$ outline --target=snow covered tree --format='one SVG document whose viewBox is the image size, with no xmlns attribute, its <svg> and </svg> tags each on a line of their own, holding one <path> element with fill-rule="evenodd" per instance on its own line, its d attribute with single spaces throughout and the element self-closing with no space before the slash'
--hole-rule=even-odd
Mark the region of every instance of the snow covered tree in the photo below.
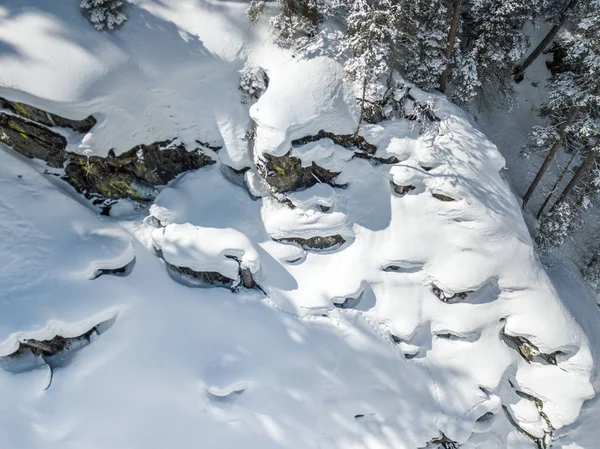
<svg viewBox="0 0 600 449">
<path fill-rule="evenodd" d="M 548 119 L 548 125 L 534 128 L 532 146 L 533 151 L 547 152 L 546 158 L 524 198 L 525 205 L 560 148 L 568 152 L 579 151 L 585 159 L 559 198 L 558 203 L 565 201 L 582 179 L 586 179 L 584 175 L 596 160 L 600 138 L 600 0 L 592 0 L 585 8 L 577 25 L 570 31 L 566 31 L 561 35 L 560 44 L 564 52 L 563 71 L 554 75 L 550 82 L 549 99 L 541 109 L 541 114 Z"/>
<path fill-rule="evenodd" d="M 356 131 L 358 135 L 367 101 L 367 95 L 373 84 L 382 76 L 390 73 L 392 65 L 393 45 L 397 35 L 394 20 L 398 17 L 398 4 L 390 0 L 354 0 L 347 18 L 347 30 L 341 44 L 341 50 L 349 55 L 345 63 L 345 71 L 351 79 L 359 82 L 362 87 L 360 102 L 361 112 Z"/>
<path fill-rule="evenodd" d="M 554 24 L 539 44 L 533 49 L 522 63 L 514 69 L 514 78 L 516 82 L 522 81 L 526 70 L 542 53 L 554 39 L 559 31 L 560 31 L 567 21 L 580 0 L 570 0 L 565 4 L 564 0 L 550 0 L 542 4 L 542 16 L 550 22 Z"/>
<path fill-rule="evenodd" d="M 254 100 L 258 100 L 262 94 L 266 91 L 269 83 L 269 78 L 264 69 L 257 67 L 246 66 L 243 70 L 241 75 L 239 88 L 242 93 L 242 103 L 249 103 Z"/>
<path fill-rule="evenodd" d="M 460 52 L 454 52 L 453 68 L 449 77 L 454 89 L 451 96 L 460 103 L 469 103 L 474 96 L 490 87 L 495 94 L 500 93 L 500 98 L 510 98 L 512 91 L 511 75 L 517 62 L 526 51 L 528 44 L 528 37 L 522 33 L 526 22 L 531 21 L 540 10 L 541 4 L 539 0 L 525 1 L 519 0 L 471 0 L 464 3 L 461 25 L 458 35 L 460 43 Z"/>
<path fill-rule="evenodd" d="M 319 24 L 323 21 L 324 10 L 329 6 L 319 0 L 277 0 L 281 8 L 280 13 L 271 19 L 271 25 L 275 34 L 275 40 L 284 47 L 291 47 L 300 46 L 305 43 L 309 39 L 317 34 Z M 251 23 L 256 23 L 264 10 L 267 0 L 252 0 L 250 6 L 247 10 L 247 14 Z"/>
<path fill-rule="evenodd" d="M 431 91 L 438 88 L 440 78 L 447 66 L 448 30 L 450 22 L 451 11 L 448 3 L 437 0 L 416 0 L 409 2 L 405 2 L 405 18 L 400 24 L 397 34 L 400 38 L 395 44 L 397 51 L 401 53 L 398 57 L 398 67 L 405 78 L 424 90 Z"/>
<path fill-rule="evenodd" d="M 569 203 L 564 202 L 560 204 L 555 208 L 541 218 L 539 225 L 538 235 L 536 240 L 539 246 L 542 251 L 547 251 L 552 248 L 561 246 L 565 241 L 575 224 L 575 215 L 573 209 Z"/>
<path fill-rule="evenodd" d="M 80 7 L 84 14 L 98 31 L 108 30 L 112 30 L 122 25 L 127 19 L 127 18 L 123 11 L 124 5 L 121 0 L 81 0 Z"/>
</svg>

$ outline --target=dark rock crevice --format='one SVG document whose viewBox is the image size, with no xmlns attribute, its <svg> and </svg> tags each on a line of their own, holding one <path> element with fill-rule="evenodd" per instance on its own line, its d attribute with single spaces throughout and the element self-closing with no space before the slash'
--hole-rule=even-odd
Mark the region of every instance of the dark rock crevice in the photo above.
<svg viewBox="0 0 600 449">
<path fill-rule="evenodd" d="M 259 166 L 259 170 L 266 181 L 276 192 L 281 193 L 300 190 L 308 188 L 320 183 L 325 183 L 331 185 L 332 187 L 345 188 L 346 184 L 336 184 L 335 179 L 341 173 L 331 171 L 319 166 L 314 162 L 309 166 L 303 168 L 301 159 L 294 157 L 289 152 L 283 156 L 273 156 L 268 154 L 264 154 L 264 165 Z"/>
<path fill-rule="evenodd" d="M 333 133 L 321 130 L 315 135 L 307 136 L 292 141 L 292 147 L 298 147 L 324 139 L 329 139 L 338 145 L 348 149 L 357 149 L 369 154 L 374 154 L 378 150 L 376 146 L 367 142 L 365 138 L 359 135 L 347 134 L 338 135 Z"/>
<path fill-rule="evenodd" d="M 337 248 L 343 245 L 346 241 L 339 233 L 338 235 L 326 236 L 317 236 L 306 239 L 298 237 L 290 237 L 277 239 L 277 241 L 285 243 L 295 243 L 300 245 L 304 250 L 323 250 Z"/>
</svg>

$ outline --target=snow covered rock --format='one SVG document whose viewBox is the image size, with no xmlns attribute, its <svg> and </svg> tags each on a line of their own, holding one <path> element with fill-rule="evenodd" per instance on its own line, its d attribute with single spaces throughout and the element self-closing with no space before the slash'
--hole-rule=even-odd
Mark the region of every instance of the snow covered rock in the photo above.
<svg viewBox="0 0 600 449">
<path fill-rule="evenodd" d="M 163 228 L 155 230 L 152 235 L 154 245 L 168 264 L 178 269 L 184 274 L 192 275 L 207 283 L 221 283 L 234 288 L 241 284 L 247 288 L 254 288 L 256 284 L 255 279 L 260 269 L 259 255 L 249 239 L 243 234 L 232 229 L 220 229 L 195 226 L 189 224 L 170 224 Z"/>
<path fill-rule="evenodd" d="M 581 423 L 596 431 L 595 414 L 579 413 L 583 402 L 593 396 L 594 349 L 575 317 L 593 330 L 598 310 L 573 317 L 565 305 L 581 311 L 579 293 L 559 294 L 537 257 L 518 205 L 501 173 L 505 160 L 463 112 L 440 97 L 411 90 L 412 98 L 436 106 L 425 133 L 415 125 L 421 110 L 409 101 L 388 104 L 390 120 L 360 126 L 364 142 L 343 143 L 357 129 L 356 91 L 344 81 L 340 65 L 327 57 L 300 58 L 269 44 L 268 26 L 246 24 L 245 2 L 128 1 L 129 24 L 113 35 L 94 32 L 70 0 L 5 0 L 0 7 L 0 41 L 10 50 L 3 53 L 1 95 L 68 117 L 96 116 L 98 123 L 84 136 L 51 128 L 67 139 L 67 151 L 84 180 L 86 166 L 108 173 L 97 178 L 107 181 L 116 174 L 151 187 L 160 182 L 148 214 L 145 206 L 105 218 L 94 213 L 40 161 L 25 160 L 0 143 L 0 357 L 13 355 L 22 342 L 48 344 L 57 337 L 76 340 L 99 323 L 119 316 L 109 331 L 55 372 L 49 392 L 44 364 L 18 373 L 0 367 L 0 431 L 3 446 L 23 449 L 188 447 L 201 440 L 208 449 L 239 448 L 449 448 L 530 449 L 553 439 L 558 448 L 568 438 L 579 442 Z M 241 139 L 252 126 L 247 105 L 240 103 L 239 74 L 245 65 L 264 68 L 270 77 L 268 89 L 250 109 L 257 129 L 255 146 Z M 264 165 L 269 156 L 295 158 L 290 174 L 301 179 L 297 190 L 280 193 L 268 185 Z M 215 163 L 179 176 L 168 165 L 187 166 L 196 148 L 215 159 L 214 151 L 196 140 L 222 146 Z M 192 275 L 229 286 L 259 283 L 256 290 L 197 289 Z M 244 173 L 256 196 L 223 175 L 222 164 Z M 336 175 L 331 183 L 309 179 L 314 164 Z M 148 152 L 139 143 L 170 141 L 176 135 L 180 141 Z M 136 264 L 127 276 L 97 276 L 132 263 Z M 147 171 L 138 167 L 142 157 L 153 164 Z M 415 187 L 401 195 L 393 185 Z"/>
</svg>

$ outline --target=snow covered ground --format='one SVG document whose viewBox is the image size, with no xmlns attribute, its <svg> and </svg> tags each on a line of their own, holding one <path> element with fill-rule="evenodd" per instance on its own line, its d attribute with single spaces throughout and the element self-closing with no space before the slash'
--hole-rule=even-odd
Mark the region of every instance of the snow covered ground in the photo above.
<svg viewBox="0 0 600 449">
<path fill-rule="evenodd" d="M 461 110 L 432 95 L 440 121 L 423 133 L 408 120 L 396 120 L 365 126 L 362 131 L 381 157 L 397 156 L 398 164 L 376 164 L 327 139 L 295 146 L 290 153 L 306 166 L 317 165 L 339 174 L 335 182 L 346 189 L 319 183 L 306 190 L 274 194 L 257 169 L 266 155 L 283 156 L 294 140 L 319 132 L 350 133 L 358 119 L 352 86 L 343 82 L 340 66 L 329 58 L 302 59 L 271 45 L 266 25 L 251 26 L 243 14 L 247 3 L 138 0 L 128 6 L 129 23 L 114 35 L 94 31 L 70 0 L 6 0 L 0 7 L 0 95 L 74 118 L 93 114 L 100 121 L 86 136 L 70 137 L 69 150 L 103 156 L 113 147 L 118 154 L 139 144 L 174 138 L 223 145 L 216 164 L 183 175 L 162 190 L 152 204 L 136 205 L 124 200 L 114 207 L 112 217 L 99 216 L 85 199 L 59 178 L 46 173 L 44 163 L 27 159 L 0 145 L 0 448 L 162 448 L 199 446 L 211 448 L 448 448 L 450 439 L 467 449 L 535 449 L 541 441 L 555 439 L 554 447 L 593 449 L 598 440 L 598 401 L 592 398 L 600 343 L 597 308 L 574 278 L 553 285 L 535 253 L 518 204 L 504 178 L 504 158 Z M 238 264 L 255 274 L 258 289 L 199 288 L 176 282 L 165 263 L 236 277 Z M 73 346 L 59 363 L 10 356 L 24 344 L 85 336 L 85 347 Z M 246 65 L 264 67 L 271 81 L 265 94 L 252 106 L 242 103 L 238 85 L 240 72 Z M 325 250 L 301 244 L 311 238 L 341 236 L 342 242 Z M 242 176 L 250 191 L 233 182 L 228 167 L 249 168 Z M 245 137 L 255 123 L 254 148 Z"/>
</svg>

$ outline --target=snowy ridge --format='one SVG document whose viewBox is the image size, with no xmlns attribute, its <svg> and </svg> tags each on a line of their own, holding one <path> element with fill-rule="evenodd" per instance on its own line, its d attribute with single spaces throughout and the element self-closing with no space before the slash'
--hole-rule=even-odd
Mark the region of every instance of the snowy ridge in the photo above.
<svg viewBox="0 0 600 449">
<path fill-rule="evenodd" d="M 126 28 L 114 34 L 97 34 L 66 0 L 49 3 L 31 0 L 37 9 L 22 7 L 18 0 L 9 0 L 0 7 L 0 39 L 13 44 L 21 54 L 2 53 L 1 95 L 72 117 L 94 114 L 100 121 L 85 137 L 68 141 L 72 150 L 99 155 L 165 139 L 224 143 L 217 163 L 182 175 L 163 188 L 150 205 L 121 200 L 106 218 L 95 214 L 87 201 L 38 161 L 26 159 L 0 143 L 0 275 L 0 357 L 12 357 L 26 341 L 78 337 L 104 321 L 114 319 L 113 325 L 54 370 L 50 384 L 42 366 L 15 374 L 0 367 L 0 434 L 6 447 L 25 449 L 80 447 L 148 449 L 200 445 L 210 448 L 432 448 L 455 443 L 466 449 L 536 449 L 561 436 L 560 430 L 577 420 L 583 402 L 595 394 L 590 381 L 594 368 L 589 340 L 562 302 L 536 255 L 518 204 L 501 174 L 505 164 L 496 148 L 459 109 L 441 97 L 410 90 L 415 98 L 433 103 L 438 122 L 423 126 L 401 118 L 361 127 L 361 135 L 377 148 L 376 157 L 397 156 L 398 163 L 374 163 L 327 139 L 292 146 L 292 141 L 319 133 L 353 134 L 358 120 L 355 86 L 345 83 L 341 66 L 329 58 L 300 59 L 267 43 L 267 27 L 247 25 L 243 3 L 138 0 L 132 3 Z M 337 173 L 335 187 L 320 182 L 306 189 L 278 193 L 262 178 L 266 158 L 289 153 L 307 167 L 314 164 Z M 195 288 L 170 277 L 169 265 L 219 273 L 236 280 L 242 267 L 260 275 L 260 289 Z M 238 73 L 247 65 L 264 67 L 269 77 L 269 88 L 254 105 L 242 104 Z M 310 247 L 305 240 L 340 236 L 329 248 Z M 226 166 L 247 171 L 230 182 Z"/>
</svg>

